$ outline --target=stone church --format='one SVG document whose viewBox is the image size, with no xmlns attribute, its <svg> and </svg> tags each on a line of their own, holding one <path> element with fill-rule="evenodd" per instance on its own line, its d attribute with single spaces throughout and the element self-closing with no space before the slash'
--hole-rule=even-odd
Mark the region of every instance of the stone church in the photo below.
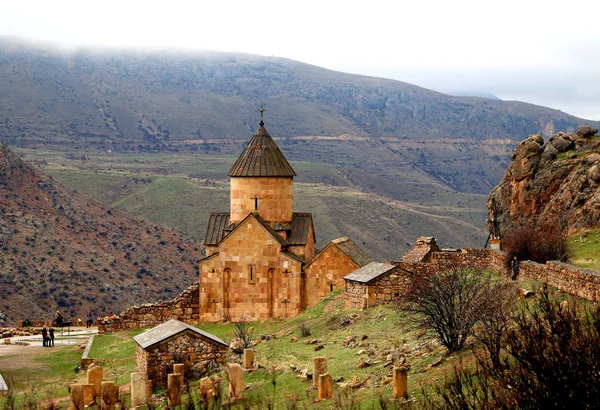
<svg viewBox="0 0 600 410">
<path fill-rule="evenodd" d="M 226 320 L 237 321 L 243 315 L 249 320 L 259 320 L 291 317 L 316 303 L 331 291 L 344 288 L 343 276 L 373 261 L 353 242 L 345 237 L 332 241 L 315 254 L 315 232 L 311 213 L 294 212 L 294 192 L 293 181 L 295 172 L 265 128 L 262 119 L 259 127 L 229 172 L 230 182 L 230 212 L 211 213 L 205 241 L 207 256 L 199 261 L 200 282 L 200 320 L 211 322 Z"/>
</svg>

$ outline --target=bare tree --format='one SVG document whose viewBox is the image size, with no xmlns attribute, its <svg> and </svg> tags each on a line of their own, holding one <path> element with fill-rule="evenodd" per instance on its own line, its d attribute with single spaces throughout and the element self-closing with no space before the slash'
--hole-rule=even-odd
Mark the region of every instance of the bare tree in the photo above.
<svg viewBox="0 0 600 410">
<path fill-rule="evenodd" d="M 516 289 L 513 283 L 503 280 L 499 280 L 483 288 L 485 304 L 481 317 L 474 333 L 476 339 L 484 345 L 489 355 L 489 358 L 494 366 L 500 367 L 501 351 L 505 343 L 506 337 L 511 328 L 515 309 L 515 299 Z"/>
<path fill-rule="evenodd" d="M 473 329 L 476 323 L 482 320 L 490 309 L 490 295 L 494 286 L 490 276 L 481 270 L 472 268 L 459 268 L 445 272 L 427 276 L 414 276 L 411 288 L 406 299 L 408 303 L 404 306 L 413 314 L 413 320 L 415 324 L 434 332 L 438 337 L 441 343 L 451 352 L 459 350 L 463 347 L 468 337 L 473 334 Z"/>
</svg>

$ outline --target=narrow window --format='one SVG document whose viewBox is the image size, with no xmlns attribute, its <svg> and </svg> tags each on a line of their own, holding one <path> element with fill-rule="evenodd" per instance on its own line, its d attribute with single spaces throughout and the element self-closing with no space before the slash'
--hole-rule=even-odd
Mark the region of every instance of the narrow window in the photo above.
<svg viewBox="0 0 600 410">
<path fill-rule="evenodd" d="M 334 288 L 334 284 L 332 283 L 330 283 L 330 292 L 333 292 Z"/>
<path fill-rule="evenodd" d="M 249 265 L 249 278 L 250 282 L 253 282 L 254 280 L 254 274 L 253 265 Z"/>
</svg>

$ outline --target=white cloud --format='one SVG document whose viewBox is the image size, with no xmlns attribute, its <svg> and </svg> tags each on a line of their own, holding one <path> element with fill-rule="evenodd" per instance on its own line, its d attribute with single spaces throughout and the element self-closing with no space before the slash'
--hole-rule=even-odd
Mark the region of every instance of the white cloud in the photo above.
<svg viewBox="0 0 600 410">
<path fill-rule="evenodd" d="M 172 1 L 108 0 L 97 2 L 74 0 L 21 0 L 17 2 L 0 0 L 0 35 L 14 35 L 66 44 L 107 45 L 121 47 L 171 47 L 235 51 L 286 57 L 335 69 L 376 75 L 386 72 L 421 71 L 424 83 L 434 83 L 436 77 L 454 82 L 457 87 L 478 85 L 490 92 L 500 72 L 501 77 L 514 76 L 521 70 L 534 82 L 548 70 L 562 70 L 562 76 L 573 76 L 571 98 L 581 97 L 583 102 L 597 98 L 596 86 L 588 82 L 590 76 L 581 76 L 584 67 L 598 68 L 600 61 L 600 26 L 591 17 L 600 12 L 600 6 L 587 0 L 573 0 L 568 3 L 536 0 L 509 0 L 501 2 L 484 2 L 479 0 L 445 1 L 426 0 L 417 2 L 378 0 L 363 2 L 308 0 L 302 2 L 262 1 Z M 456 73 L 451 76 L 439 76 L 438 72 Z M 435 73 L 429 80 L 423 77 L 428 73 Z M 519 86 L 527 88 L 527 83 L 518 82 Z M 494 91 L 502 94 L 502 86 Z M 544 86 L 555 87 L 551 81 Z"/>
</svg>

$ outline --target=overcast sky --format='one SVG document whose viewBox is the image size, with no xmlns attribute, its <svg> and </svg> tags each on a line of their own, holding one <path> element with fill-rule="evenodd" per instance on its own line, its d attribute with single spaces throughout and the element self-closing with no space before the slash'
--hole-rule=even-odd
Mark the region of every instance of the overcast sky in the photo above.
<svg viewBox="0 0 600 410">
<path fill-rule="evenodd" d="M 585 118 L 600 120 L 600 2 L 589 0 L 552 1 L 526 0 L 484 1 L 480 0 L 430 1 L 371 0 L 361 2 L 320 0 L 284 1 L 171 0 L 167 1 L 109 0 L 97 1 L 69 0 L 0 0 L 0 34 L 59 43 L 70 46 L 95 45 L 129 48 L 181 48 L 243 52 L 284 57 L 337 70 L 397 79 L 448 93 L 473 94 L 492 94 L 504 100 L 521 100 L 555 108 Z"/>
</svg>

